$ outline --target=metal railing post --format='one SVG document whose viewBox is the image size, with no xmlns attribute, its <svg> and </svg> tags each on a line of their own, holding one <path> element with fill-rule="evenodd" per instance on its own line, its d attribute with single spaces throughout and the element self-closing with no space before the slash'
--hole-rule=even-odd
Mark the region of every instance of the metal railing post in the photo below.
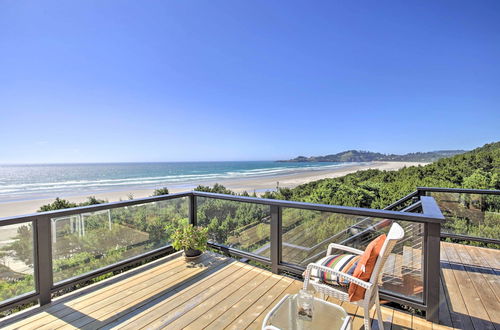
<svg viewBox="0 0 500 330">
<path fill-rule="evenodd" d="M 196 197 L 194 194 L 190 194 L 192 195 L 189 195 L 189 221 L 193 226 L 197 226 L 197 202 Z"/>
<path fill-rule="evenodd" d="M 424 254 L 424 288 L 426 311 L 426 319 L 435 323 L 439 322 L 440 268 L 440 244 L 441 222 L 429 222 L 425 224 L 424 235 L 424 243 L 425 247 Z M 434 198 L 429 196 L 422 196 L 421 198 L 423 214 L 444 220 L 444 217 Z"/>
<path fill-rule="evenodd" d="M 440 224 L 432 223 L 427 223 L 425 227 L 425 254 L 425 270 L 426 274 L 425 279 L 426 295 L 425 299 L 427 307 L 426 314 L 426 319 L 432 322 L 437 323 L 439 320 L 439 306 L 440 284 Z"/>
<path fill-rule="evenodd" d="M 270 242 L 271 252 L 270 256 L 271 262 L 271 269 L 273 273 L 279 273 L 279 266 L 281 262 L 282 250 L 282 244 L 281 240 L 282 236 L 282 210 L 280 206 L 271 206 L 270 209 L 271 213 L 270 236 L 271 240 Z"/>
<path fill-rule="evenodd" d="M 52 256 L 52 244 L 51 221 L 50 216 L 38 217 L 34 222 L 35 224 L 34 228 L 35 230 L 34 240 L 36 250 L 34 263 L 35 269 L 35 274 L 37 290 L 39 293 L 39 304 L 44 305 L 51 302 L 51 291 L 53 283 Z"/>
</svg>

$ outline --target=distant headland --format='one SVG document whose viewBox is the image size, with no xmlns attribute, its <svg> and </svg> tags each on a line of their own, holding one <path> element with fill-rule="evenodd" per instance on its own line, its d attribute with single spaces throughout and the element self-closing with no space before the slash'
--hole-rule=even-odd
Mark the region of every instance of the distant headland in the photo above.
<svg viewBox="0 0 500 330">
<path fill-rule="evenodd" d="M 338 153 L 322 156 L 315 156 L 309 157 L 301 156 L 288 160 L 279 160 L 276 162 L 359 162 L 382 161 L 400 161 L 423 162 L 432 162 L 442 158 L 449 157 L 467 152 L 465 150 L 442 150 L 426 152 L 422 152 L 410 153 L 402 155 L 392 154 L 384 154 L 376 152 L 353 150 L 349 150 Z"/>
</svg>

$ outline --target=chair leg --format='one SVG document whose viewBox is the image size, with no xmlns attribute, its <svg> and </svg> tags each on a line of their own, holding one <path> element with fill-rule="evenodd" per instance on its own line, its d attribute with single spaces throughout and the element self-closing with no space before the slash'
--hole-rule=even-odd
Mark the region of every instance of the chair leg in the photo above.
<svg viewBox="0 0 500 330">
<path fill-rule="evenodd" d="M 370 312 L 368 306 L 365 306 L 364 309 L 364 324 L 365 330 L 369 330 L 371 329 L 371 325 Z"/>
<path fill-rule="evenodd" d="M 375 300 L 376 298 L 375 305 L 377 313 L 377 317 L 378 321 L 379 329 L 382 330 L 384 329 L 384 325 L 381 311 L 379 295 L 378 296 L 378 291 L 376 294 Z"/>
</svg>

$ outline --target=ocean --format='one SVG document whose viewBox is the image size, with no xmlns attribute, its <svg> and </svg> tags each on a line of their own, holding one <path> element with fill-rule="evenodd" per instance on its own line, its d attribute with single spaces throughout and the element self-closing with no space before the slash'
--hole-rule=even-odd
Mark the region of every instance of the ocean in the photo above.
<svg viewBox="0 0 500 330">
<path fill-rule="evenodd" d="M 107 163 L 85 164 L 51 164 L 29 165 L 0 165 L 0 202 L 61 196 L 78 195 L 133 189 L 154 189 L 166 186 L 184 187 L 189 190 L 201 183 L 222 181 L 229 179 L 239 179 L 271 176 L 278 177 L 282 175 L 293 174 L 305 171 L 312 171 L 332 169 L 351 165 L 355 163 L 283 163 L 272 161 L 224 161 L 222 162 L 169 162 L 147 163 Z"/>
</svg>

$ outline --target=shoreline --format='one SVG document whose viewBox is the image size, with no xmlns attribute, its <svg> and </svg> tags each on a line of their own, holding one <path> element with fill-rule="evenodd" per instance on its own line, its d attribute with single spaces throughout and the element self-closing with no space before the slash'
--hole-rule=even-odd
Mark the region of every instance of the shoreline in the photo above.
<svg viewBox="0 0 500 330">
<path fill-rule="evenodd" d="M 404 167 L 423 165 L 429 164 L 422 162 L 373 162 L 369 164 L 352 165 L 336 169 L 317 170 L 305 171 L 298 173 L 280 175 L 233 179 L 224 179 L 213 181 L 201 181 L 195 184 L 189 184 L 189 183 L 167 186 L 170 193 L 190 191 L 199 185 L 212 186 L 216 183 L 222 184 L 227 188 L 237 193 L 242 193 L 244 190 L 251 194 L 255 191 L 258 195 L 270 190 L 275 190 L 279 181 L 279 188 L 293 188 L 299 185 L 322 179 L 339 177 L 362 170 L 375 169 L 390 171 L 397 170 Z M 128 190 L 109 191 L 100 193 L 90 192 L 84 195 L 63 195 L 58 197 L 77 203 L 86 201 L 89 196 L 94 196 L 99 199 L 105 199 L 111 202 L 122 200 L 128 200 L 130 194 L 135 198 L 141 198 L 150 196 L 153 192 L 154 188 L 145 189 L 137 188 Z M 33 213 L 41 206 L 53 202 L 55 197 L 51 198 L 44 198 L 14 201 L 0 202 L 0 218 Z"/>
</svg>

